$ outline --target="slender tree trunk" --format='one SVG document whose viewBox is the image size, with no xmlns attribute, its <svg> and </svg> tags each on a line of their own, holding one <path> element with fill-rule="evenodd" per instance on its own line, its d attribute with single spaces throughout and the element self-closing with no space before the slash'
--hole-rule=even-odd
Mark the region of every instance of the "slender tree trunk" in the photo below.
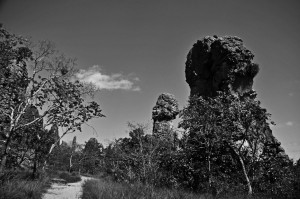
<svg viewBox="0 0 300 199">
<path fill-rule="evenodd" d="M 47 155 L 46 154 L 45 160 L 43 164 L 42 170 L 45 171 L 45 170 L 47 163 L 49 157 L 52 151 L 56 145 L 57 142 L 53 143 L 55 144 L 52 144 Z"/>
<path fill-rule="evenodd" d="M 6 150 L 5 150 L 3 155 L 1 159 L 0 172 L 1 174 L 3 172 L 5 167 L 7 158 L 7 154 Z"/>
<path fill-rule="evenodd" d="M 208 156 L 208 190 L 211 190 L 212 186 L 211 185 L 211 167 L 210 154 Z"/>
<path fill-rule="evenodd" d="M 72 158 L 73 154 L 71 154 L 69 161 L 69 172 L 71 172 L 72 164 Z"/>
<path fill-rule="evenodd" d="M 228 145 L 234 153 L 237 156 L 242 167 L 243 173 L 247 184 L 248 190 L 248 194 L 250 197 L 253 193 L 252 186 L 246 170 L 244 162 L 240 154 L 236 151 L 234 147 L 232 147 L 229 143 Z"/>
<path fill-rule="evenodd" d="M 2 173 L 4 170 L 6 166 L 7 156 L 8 156 L 8 152 L 10 141 L 11 140 L 9 136 L 5 144 L 4 148 L 4 152 L 1 159 L 0 169 L 0 173 Z"/>
<path fill-rule="evenodd" d="M 252 195 L 252 193 L 253 193 L 251 184 L 246 170 L 245 167 L 244 162 L 241 156 L 239 155 L 238 155 L 240 163 L 241 163 L 242 168 L 245 179 L 247 183 L 248 191 L 248 195 Z"/>
</svg>

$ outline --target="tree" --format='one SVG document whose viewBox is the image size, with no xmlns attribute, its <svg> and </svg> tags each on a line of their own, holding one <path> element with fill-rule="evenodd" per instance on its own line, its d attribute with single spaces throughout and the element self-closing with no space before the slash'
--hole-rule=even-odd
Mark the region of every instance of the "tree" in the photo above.
<svg viewBox="0 0 300 199">
<path fill-rule="evenodd" d="M 294 167 L 294 183 L 293 187 L 294 191 L 293 192 L 295 198 L 298 197 L 299 199 L 300 193 L 300 159 L 299 159 L 295 162 Z"/>
<path fill-rule="evenodd" d="M 0 128 L 1 132 L 0 136 L 3 143 L 3 147 L 1 157 L 0 173 L 5 165 L 7 159 L 8 151 L 11 140 L 14 135 L 9 133 L 12 129 L 15 124 L 10 119 L 14 113 L 13 108 L 17 106 L 20 102 L 24 100 L 27 83 L 27 76 L 26 61 L 30 59 L 32 54 L 31 50 L 26 46 L 28 42 L 26 39 L 11 34 L 7 31 L 4 28 L 0 27 L 0 82 Z"/>
<path fill-rule="evenodd" d="M 68 145 L 68 143 L 64 141 L 62 141 L 61 144 L 55 146 L 55 147 L 49 158 L 48 163 L 50 169 L 52 170 L 65 171 L 69 171 L 70 166 L 69 163 L 71 162 L 69 162 L 72 149 L 70 145 Z"/>
<path fill-rule="evenodd" d="M 191 97 L 189 101 L 189 105 L 181 112 L 181 116 L 184 120 L 180 122 L 179 126 L 187 130 L 182 139 L 184 144 L 183 146 L 182 146 L 193 164 L 193 189 L 197 191 L 201 179 L 205 179 L 207 183 L 207 190 L 211 190 L 212 186 L 213 160 L 218 154 L 218 150 L 220 150 L 220 145 L 222 141 L 222 129 L 220 123 L 222 120 L 220 111 L 223 105 L 220 101 L 212 99 L 208 97 Z M 216 167 L 216 164 L 213 166 Z"/>
<path fill-rule="evenodd" d="M 43 129 L 51 125 L 55 125 L 59 127 L 61 131 L 61 136 L 50 146 L 47 157 L 51 153 L 53 149 L 57 144 L 66 134 L 74 132 L 77 130 L 81 131 L 81 126 L 88 121 L 93 118 L 103 117 L 100 107 L 95 101 L 87 102 L 83 99 L 85 95 L 91 94 L 92 90 L 87 88 L 83 83 L 76 81 L 74 77 L 75 69 L 75 60 L 58 54 L 51 42 L 43 41 L 34 47 L 30 47 L 29 42 L 21 37 L 18 37 L 1 28 L 0 33 L 1 63 L 0 92 L 3 93 L 0 100 L 0 105 L 1 133 L 4 144 L 1 158 L 0 173 L 5 167 L 11 144 L 13 137 L 24 129 L 37 123 L 43 121 Z M 28 122 L 22 122 L 23 115 L 33 106 L 41 110 L 41 114 L 33 120 Z M 30 69 L 30 75 L 26 72 Z M 45 166 L 47 158 L 45 158 Z"/>
<path fill-rule="evenodd" d="M 254 172 L 259 170 L 257 167 L 264 161 L 263 156 L 263 151 L 266 147 L 268 141 L 275 143 L 274 138 L 269 130 L 269 120 L 270 116 L 265 109 L 261 108 L 259 100 L 255 100 L 256 92 L 250 92 L 241 96 L 223 92 L 219 92 L 217 96 L 213 97 L 191 97 L 189 101 L 189 105 L 184 109 L 181 116 L 183 119 L 181 125 L 186 131 L 189 142 L 187 147 L 192 147 L 192 150 L 198 147 L 200 154 L 205 154 L 205 159 L 208 163 L 208 176 L 211 175 L 211 159 L 215 159 L 218 164 L 217 171 L 227 171 L 224 166 L 228 168 L 224 161 L 230 154 L 230 158 L 235 161 L 240 165 L 240 170 L 244 177 L 248 190 L 249 196 L 254 192 L 251 183 L 257 174 Z M 207 181 L 210 183 L 210 176 Z M 192 144 L 196 139 L 196 144 Z M 252 181 L 250 178 L 252 175 Z"/>
<path fill-rule="evenodd" d="M 83 169 L 86 173 L 95 174 L 98 170 L 99 172 L 102 168 L 103 151 L 103 145 L 98 142 L 96 138 L 91 138 L 87 141 L 83 150 L 83 156 L 82 165 Z"/>
<path fill-rule="evenodd" d="M 129 131 L 129 137 L 117 139 L 117 140 L 109 145 L 105 150 L 105 165 L 107 173 L 108 173 L 114 176 L 115 180 L 127 182 L 137 182 L 150 185 L 161 186 L 161 185 L 168 186 L 175 186 L 176 182 L 174 176 L 174 163 L 173 158 L 176 147 L 174 145 L 174 140 L 165 139 L 152 134 L 147 134 L 147 126 L 143 124 L 138 124 L 128 123 Z"/>
</svg>

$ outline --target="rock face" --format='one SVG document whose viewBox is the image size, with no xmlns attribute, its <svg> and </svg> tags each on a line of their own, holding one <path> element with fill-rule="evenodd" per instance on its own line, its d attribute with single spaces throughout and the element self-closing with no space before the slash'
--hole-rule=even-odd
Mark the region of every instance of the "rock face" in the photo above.
<svg viewBox="0 0 300 199">
<path fill-rule="evenodd" d="M 191 95 L 199 95 L 212 96 L 216 94 L 216 91 L 224 91 L 228 89 L 241 94 L 252 89 L 253 79 L 259 70 L 258 65 L 252 62 L 254 56 L 243 44 L 243 40 L 237 37 L 227 36 L 222 37 L 214 36 L 209 36 L 197 41 L 193 46 L 187 56 L 186 66 L 185 70 L 186 80 L 190 87 L 191 91 Z"/>
<path fill-rule="evenodd" d="M 159 96 L 155 106 L 154 105 L 152 113 L 153 125 L 153 135 L 161 137 L 166 137 L 170 133 L 171 133 L 173 126 L 173 121 L 179 113 L 178 104 L 177 100 L 175 98 L 172 94 L 166 93 L 164 93 Z"/>
</svg>

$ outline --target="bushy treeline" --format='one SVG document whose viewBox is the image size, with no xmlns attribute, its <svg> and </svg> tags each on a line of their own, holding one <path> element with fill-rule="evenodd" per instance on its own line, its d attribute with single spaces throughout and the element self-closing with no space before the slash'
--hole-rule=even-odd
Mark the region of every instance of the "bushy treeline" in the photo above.
<svg viewBox="0 0 300 199">
<path fill-rule="evenodd" d="M 119 138 L 104 148 L 94 137 L 86 143 L 85 147 L 77 148 L 73 156 L 73 171 L 88 173 L 98 175 L 106 176 L 117 182 L 134 185 L 139 184 L 147 186 L 161 188 L 180 189 L 200 193 L 209 193 L 220 197 L 225 196 L 231 197 L 237 195 L 244 196 L 248 194 L 263 198 L 299 198 L 300 161 L 294 162 L 286 155 L 278 140 L 272 134 L 270 127 L 270 114 L 260 106 L 260 102 L 256 100 L 256 96 L 253 92 L 243 97 L 221 92 L 217 97 L 191 97 L 188 104 L 181 112 L 181 119 L 180 126 L 184 131 L 180 133 L 175 130 L 170 130 L 162 136 L 152 134 L 144 124 L 129 124 L 129 137 Z M 72 146 L 63 142 L 61 152 L 57 147 L 57 158 L 64 154 L 68 157 L 60 157 L 66 171 L 69 167 L 69 159 Z"/>
<path fill-rule="evenodd" d="M 83 174 L 88 174 L 93 175 L 98 174 L 103 171 L 103 157 L 104 153 L 102 144 L 99 143 L 95 138 L 91 138 L 83 145 L 77 143 L 76 141 L 68 144 L 68 143 L 63 141 L 61 144 L 54 148 L 53 152 L 49 158 L 48 167 L 49 170 L 60 171 L 65 171 L 78 173 Z"/>
<path fill-rule="evenodd" d="M 102 154 L 99 156 L 99 171 L 104 172 L 116 181 L 131 184 L 139 183 L 149 186 L 182 189 L 200 193 L 210 193 L 217 196 L 232 195 L 251 195 L 264 198 L 299 198 L 299 176 L 300 160 L 294 163 L 285 153 L 279 142 L 272 134 L 270 127 L 270 116 L 265 109 L 261 108 L 260 103 L 256 98 L 256 94 L 252 91 L 243 97 L 221 92 L 215 97 L 191 97 L 188 104 L 181 112 L 181 118 L 180 127 L 185 130 L 179 137 L 176 131 L 165 132 L 163 137 L 152 135 L 143 124 L 129 125 L 129 137 L 119 138 L 102 150 Z"/>
</svg>

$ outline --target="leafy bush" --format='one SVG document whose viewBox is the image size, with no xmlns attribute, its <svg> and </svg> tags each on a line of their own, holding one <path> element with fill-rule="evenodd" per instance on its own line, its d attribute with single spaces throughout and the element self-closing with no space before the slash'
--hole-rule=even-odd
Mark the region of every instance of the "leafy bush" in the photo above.
<svg viewBox="0 0 300 199">
<path fill-rule="evenodd" d="M 62 173 L 61 174 L 60 172 L 59 177 L 63 179 L 68 183 L 72 183 L 81 181 L 81 177 L 75 173 L 69 174 L 71 173 L 65 172 Z"/>
<path fill-rule="evenodd" d="M 33 176 L 32 177 L 32 172 L 28 171 L 16 170 L 5 170 L 0 176 L 0 183 L 3 184 L 3 183 L 8 181 L 17 179 L 22 180 L 28 180 L 32 178 Z"/>
</svg>

